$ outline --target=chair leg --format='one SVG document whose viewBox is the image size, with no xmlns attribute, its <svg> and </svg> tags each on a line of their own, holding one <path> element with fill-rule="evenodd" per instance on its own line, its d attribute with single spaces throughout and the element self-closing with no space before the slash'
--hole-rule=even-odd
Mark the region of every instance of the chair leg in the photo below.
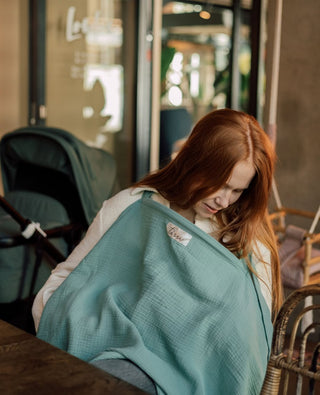
<svg viewBox="0 0 320 395">
<path fill-rule="evenodd" d="M 261 391 L 261 395 L 278 395 L 279 391 L 281 376 L 281 369 L 278 368 L 273 365 L 272 360 L 270 360 L 267 370 L 263 386 Z"/>
</svg>

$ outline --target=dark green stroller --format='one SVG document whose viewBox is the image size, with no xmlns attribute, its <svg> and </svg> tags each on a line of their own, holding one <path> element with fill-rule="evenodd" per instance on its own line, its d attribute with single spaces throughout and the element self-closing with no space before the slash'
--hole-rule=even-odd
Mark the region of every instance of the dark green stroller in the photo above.
<svg viewBox="0 0 320 395">
<path fill-rule="evenodd" d="M 0 317 L 29 331 L 33 330 L 30 309 L 34 296 L 42 286 L 50 274 L 51 270 L 68 255 L 79 241 L 100 208 L 103 201 L 112 196 L 116 191 L 116 166 L 112 155 L 101 149 L 88 146 L 71 134 L 61 129 L 46 127 L 25 127 L 4 135 L 0 143 L 1 171 L 3 181 L 4 197 L 0 197 Z"/>
</svg>

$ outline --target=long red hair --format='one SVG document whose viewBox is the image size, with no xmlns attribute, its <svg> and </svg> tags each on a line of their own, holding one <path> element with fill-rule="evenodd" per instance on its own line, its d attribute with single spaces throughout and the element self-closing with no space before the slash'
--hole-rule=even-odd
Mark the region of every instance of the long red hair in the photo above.
<svg viewBox="0 0 320 395">
<path fill-rule="evenodd" d="M 169 201 L 184 209 L 188 209 L 201 200 L 209 196 L 221 188 L 227 181 L 234 167 L 239 161 L 250 160 L 257 171 L 248 188 L 235 203 L 215 215 L 221 228 L 219 241 L 232 252 L 248 260 L 248 256 L 257 240 L 261 242 L 270 250 L 272 259 L 273 309 L 274 314 L 282 304 L 279 262 L 276 242 L 268 216 L 267 209 L 275 162 L 275 153 L 272 145 L 268 137 L 255 118 L 245 113 L 229 109 L 214 110 L 197 122 L 187 140 L 175 158 L 165 167 L 148 175 L 138 182 L 135 186 L 149 186 L 154 188 Z"/>
</svg>

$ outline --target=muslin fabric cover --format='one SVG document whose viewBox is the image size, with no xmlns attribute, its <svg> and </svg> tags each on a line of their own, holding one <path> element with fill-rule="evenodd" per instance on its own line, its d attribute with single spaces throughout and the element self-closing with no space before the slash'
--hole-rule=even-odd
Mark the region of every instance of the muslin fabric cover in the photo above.
<svg viewBox="0 0 320 395">
<path fill-rule="evenodd" d="M 256 277 L 252 276 L 244 261 L 238 259 L 217 241 L 174 211 L 152 200 L 149 193 L 145 192 L 143 198 L 128 207 L 77 267 L 60 286 L 47 302 L 42 315 L 37 336 L 46 341 L 86 361 L 110 358 L 130 359 L 154 380 L 158 394 L 188 395 L 207 394 L 259 394 L 267 366 L 272 335 L 272 327 L 269 310 L 262 295 Z"/>
</svg>

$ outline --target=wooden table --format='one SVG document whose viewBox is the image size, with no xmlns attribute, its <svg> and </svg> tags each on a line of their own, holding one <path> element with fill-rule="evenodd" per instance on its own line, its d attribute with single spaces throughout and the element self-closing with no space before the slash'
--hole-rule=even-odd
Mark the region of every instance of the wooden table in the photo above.
<svg viewBox="0 0 320 395">
<path fill-rule="evenodd" d="M 20 329 L 4 321 L 0 320 L 0 394 L 6 395 L 17 394 L 21 394 L 26 395 L 31 394 L 35 395 L 42 394 L 46 395 L 51 394 L 58 395 L 81 394 L 85 395 L 100 394 L 144 394 L 146 393 L 129 384 L 114 377 L 90 364 L 83 361 L 51 345 Z"/>
</svg>

